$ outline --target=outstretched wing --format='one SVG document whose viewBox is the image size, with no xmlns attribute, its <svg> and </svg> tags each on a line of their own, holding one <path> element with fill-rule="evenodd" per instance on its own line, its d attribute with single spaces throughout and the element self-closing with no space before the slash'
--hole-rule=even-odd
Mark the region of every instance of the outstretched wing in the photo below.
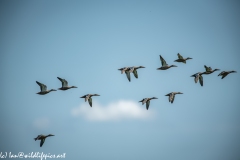
<svg viewBox="0 0 240 160">
<path fill-rule="evenodd" d="M 88 101 L 90 106 L 92 107 L 92 98 L 90 97 L 89 96 Z"/>
<path fill-rule="evenodd" d="M 148 110 L 150 104 L 150 100 L 149 99 L 146 103 L 146 109 Z"/>
<path fill-rule="evenodd" d="M 40 143 L 40 147 L 42 147 L 43 143 L 44 145 L 45 139 L 44 137 L 43 139 L 41 139 Z"/>
<path fill-rule="evenodd" d="M 130 83 L 131 79 L 130 76 L 130 72 L 129 71 L 125 71 L 127 77 Z"/>
<path fill-rule="evenodd" d="M 39 139 L 42 135 L 39 135 L 35 138 L 34 139 L 35 141 Z"/>
<path fill-rule="evenodd" d="M 173 103 L 175 96 L 175 94 L 172 94 L 168 97 L 170 98 L 170 102 Z"/>
<path fill-rule="evenodd" d="M 160 54 L 160 58 L 162 66 L 164 66 L 168 65 L 161 55 Z"/>
<path fill-rule="evenodd" d="M 147 102 L 148 98 L 144 98 L 142 101 L 142 105 Z"/>
<path fill-rule="evenodd" d="M 204 65 L 206 72 L 208 72 L 212 70 L 212 68 L 210 67 L 206 67 L 208 66 Z"/>
<path fill-rule="evenodd" d="M 222 76 L 224 72 L 225 74 L 225 71 L 224 71 L 223 71 L 219 74 L 218 75 L 218 76 Z"/>
<path fill-rule="evenodd" d="M 136 68 L 134 71 L 133 69 L 133 73 L 136 79 L 137 77 L 138 79 L 138 74 Z"/>
<path fill-rule="evenodd" d="M 183 58 L 179 53 L 177 54 L 179 59 L 183 59 Z"/>
<path fill-rule="evenodd" d="M 194 81 L 196 82 L 194 83 L 197 83 L 200 75 L 198 74 L 196 74 L 195 77 Z"/>
<path fill-rule="evenodd" d="M 123 67 L 125 68 L 121 68 L 121 74 L 126 73 L 124 72 L 130 68 L 127 67 Z"/>
<path fill-rule="evenodd" d="M 68 82 L 66 80 L 59 77 L 57 77 L 62 83 L 62 87 L 67 87 L 68 86 Z"/>
<path fill-rule="evenodd" d="M 222 78 L 221 79 L 225 78 L 228 74 L 226 73 L 224 74 L 222 74 Z"/>
<path fill-rule="evenodd" d="M 85 102 L 88 101 L 88 100 L 90 96 L 89 95 L 85 95 Z"/>
<path fill-rule="evenodd" d="M 47 86 L 37 81 L 35 82 L 40 86 L 41 92 L 46 91 L 47 90 Z"/>
<path fill-rule="evenodd" d="M 202 87 L 203 85 L 203 79 L 202 75 L 199 75 L 199 82 Z"/>
</svg>

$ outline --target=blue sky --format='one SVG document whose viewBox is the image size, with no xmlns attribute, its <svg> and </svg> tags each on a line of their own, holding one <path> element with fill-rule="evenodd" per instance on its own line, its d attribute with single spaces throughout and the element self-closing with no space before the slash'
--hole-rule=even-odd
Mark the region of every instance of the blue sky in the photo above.
<svg viewBox="0 0 240 160">
<path fill-rule="evenodd" d="M 240 72 L 239 57 L 240 28 L 239 11 L 240 3 L 236 1 L 101 1 L 0 1 L 0 3 L 0 60 L 2 88 L 0 92 L 1 100 L 0 124 L 1 128 L 0 152 L 24 153 L 37 152 L 56 154 L 66 153 L 66 159 L 87 159 L 91 160 L 100 159 L 110 160 L 131 159 L 163 159 L 206 160 L 213 159 L 224 160 L 239 159 L 240 129 L 239 124 L 240 102 L 238 98 L 240 73 L 233 73 L 222 79 L 218 77 L 219 71 L 209 75 L 204 75 L 204 86 L 195 83 L 191 75 L 195 73 L 204 71 L 204 65 L 224 71 L 235 70 Z M 61 83 L 56 77 L 65 78 L 69 84 L 79 87 L 71 90 L 53 92 L 43 96 L 36 94 L 40 88 L 34 81 L 38 81 L 47 85 L 49 89 L 56 89 L 61 87 Z M 127 66 L 141 66 L 147 67 L 138 71 L 138 80 L 131 74 L 131 82 L 122 74 L 117 69 Z M 162 55 L 168 64 L 174 64 L 178 66 L 165 71 L 155 70 L 161 66 L 159 55 Z M 89 93 L 96 93 L 102 96 L 93 97 L 93 104 L 92 108 L 79 97 Z M 38 135 L 50 133 L 56 136 L 47 138 L 42 148 L 39 147 L 39 141 L 32 140 Z M 148 111 L 138 102 L 144 98 L 154 96 L 159 98 L 152 100 Z M 179 91 L 185 93 L 176 96 L 173 104 L 169 103 L 165 95 L 173 91 Z M 177 59 L 177 52 L 184 57 L 194 58 L 185 64 L 173 62 Z"/>
</svg>

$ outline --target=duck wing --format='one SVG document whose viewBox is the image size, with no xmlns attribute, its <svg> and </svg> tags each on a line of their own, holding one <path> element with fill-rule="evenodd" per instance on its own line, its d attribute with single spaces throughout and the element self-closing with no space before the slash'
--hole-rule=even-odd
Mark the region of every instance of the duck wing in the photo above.
<svg viewBox="0 0 240 160">
<path fill-rule="evenodd" d="M 90 97 L 89 96 L 88 101 L 90 106 L 92 107 L 92 98 Z"/>
<path fill-rule="evenodd" d="M 204 65 L 206 72 L 209 72 L 213 69 L 210 67 L 206 67 L 208 66 Z"/>
<path fill-rule="evenodd" d="M 62 87 L 67 87 L 68 86 L 68 82 L 66 80 L 59 77 L 57 77 L 62 83 Z"/>
<path fill-rule="evenodd" d="M 183 59 L 183 58 L 179 53 L 177 54 L 179 59 Z"/>
<path fill-rule="evenodd" d="M 162 66 L 167 66 L 168 65 L 161 55 L 160 54 L 160 58 Z"/>
<path fill-rule="evenodd" d="M 146 103 L 146 109 L 148 110 L 149 109 L 150 101 L 149 99 Z"/>
<path fill-rule="evenodd" d="M 134 68 L 133 73 L 136 79 L 137 77 L 138 79 L 138 74 L 136 68 L 135 70 Z"/>
<path fill-rule="evenodd" d="M 195 83 L 197 83 L 200 75 L 198 73 L 196 76 L 195 74 L 195 80 L 194 78 Z"/>
<path fill-rule="evenodd" d="M 202 75 L 199 75 L 199 82 L 202 87 L 203 85 L 203 79 Z"/>
<path fill-rule="evenodd" d="M 47 86 L 37 81 L 35 82 L 40 86 L 41 92 L 46 91 L 47 90 Z"/>
<path fill-rule="evenodd" d="M 168 97 L 171 99 L 171 103 L 173 103 L 175 96 L 175 94 L 172 94 Z"/>
<path fill-rule="evenodd" d="M 131 79 L 130 76 L 130 72 L 129 71 L 125 71 L 127 77 L 130 83 Z"/>
<path fill-rule="evenodd" d="M 42 147 L 43 143 L 44 145 L 45 139 L 44 137 L 43 139 L 41 139 L 40 143 L 40 147 Z"/>
</svg>

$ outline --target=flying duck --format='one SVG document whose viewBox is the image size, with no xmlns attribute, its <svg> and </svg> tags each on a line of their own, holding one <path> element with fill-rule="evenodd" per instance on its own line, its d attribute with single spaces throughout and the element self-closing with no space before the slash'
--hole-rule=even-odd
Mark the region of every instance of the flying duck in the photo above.
<svg viewBox="0 0 240 160">
<path fill-rule="evenodd" d="M 41 140 L 40 142 L 40 146 L 41 148 L 44 143 L 46 138 L 51 136 L 55 136 L 51 134 L 47 135 L 41 135 L 43 134 L 39 135 L 35 138 L 34 137 L 35 142 L 37 140 Z"/>
<path fill-rule="evenodd" d="M 67 90 L 73 88 L 78 88 L 75 86 L 68 86 L 68 82 L 66 80 L 59 77 L 57 77 L 62 83 L 62 87 L 58 89 L 61 90 Z"/>
<path fill-rule="evenodd" d="M 183 58 L 180 54 L 181 53 L 176 54 L 178 55 L 178 59 L 173 62 L 181 62 L 186 64 L 186 61 L 193 58 L 188 57 L 187 58 Z"/>
<path fill-rule="evenodd" d="M 169 96 L 169 102 L 173 103 L 174 99 L 176 94 L 184 94 L 180 92 L 172 92 L 164 96 Z"/>
<path fill-rule="evenodd" d="M 148 110 L 150 104 L 150 100 L 155 99 L 159 99 L 155 97 L 151 97 L 153 98 L 145 98 L 138 102 L 142 102 L 142 104 L 143 106 L 145 102 L 146 104 L 146 109 Z"/>
<path fill-rule="evenodd" d="M 172 67 L 178 67 L 175 65 L 168 65 L 161 55 L 160 54 L 160 59 L 162 66 L 162 67 L 156 69 L 159 70 L 166 70 Z"/>
<path fill-rule="evenodd" d="M 91 108 L 92 106 L 92 98 L 90 97 L 95 96 L 101 96 L 97 94 L 89 94 L 85 95 L 79 98 L 85 98 L 85 102 L 88 101 Z"/>
<path fill-rule="evenodd" d="M 35 94 L 44 95 L 52 91 L 58 91 L 54 89 L 48 90 L 47 91 L 47 86 L 37 81 L 36 82 L 40 87 L 41 91 Z"/>
</svg>

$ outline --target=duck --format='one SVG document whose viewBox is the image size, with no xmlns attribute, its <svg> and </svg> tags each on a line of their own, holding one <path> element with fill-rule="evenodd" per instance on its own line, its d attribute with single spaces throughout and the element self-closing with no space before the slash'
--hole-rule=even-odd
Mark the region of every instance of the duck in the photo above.
<svg viewBox="0 0 240 160">
<path fill-rule="evenodd" d="M 206 71 L 201 74 L 210 74 L 216 71 L 221 70 L 219 69 L 214 69 L 213 71 L 211 67 L 206 67 L 208 66 L 204 65 Z"/>
<path fill-rule="evenodd" d="M 95 96 L 101 96 L 97 94 L 87 94 L 79 98 L 85 98 L 85 102 L 88 101 L 91 108 L 92 106 L 92 98 L 90 97 Z"/>
<path fill-rule="evenodd" d="M 174 99 L 176 94 L 184 94 L 180 92 L 172 92 L 164 96 L 169 96 L 169 102 L 173 103 Z"/>
<path fill-rule="evenodd" d="M 121 74 L 125 73 L 127 77 L 127 78 L 129 81 L 130 82 L 131 81 L 130 72 L 129 73 L 130 69 L 129 67 L 124 67 L 119 69 L 117 69 L 121 71 Z"/>
<path fill-rule="evenodd" d="M 137 69 L 142 68 L 146 68 L 143 66 L 139 66 L 137 67 L 133 66 L 132 68 L 131 66 L 129 72 L 134 74 L 135 78 L 139 78 L 138 77 Z"/>
<path fill-rule="evenodd" d="M 47 94 L 52 91 L 58 91 L 54 89 L 48 90 L 47 91 L 47 86 L 37 81 L 36 82 L 40 87 L 41 91 L 35 94 L 43 95 Z"/>
<path fill-rule="evenodd" d="M 202 72 L 198 72 L 198 73 L 191 75 L 191 77 L 195 77 L 194 81 L 196 82 L 194 83 L 197 83 L 199 79 L 199 82 L 202 87 L 203 85 L 203 79 L 202 75 L 203 73 Z"/>
<path fill-rule="evenodd" d="M 142 102 L 142 104 L 143 106 L 145 102 L 146 104 L 146 109 L 148 110 L 149 109 L 150 101 L 150 100 L 155 99 L 159 99 L 155 97 L 151 97 L 153 98 L 145 98 L 138 102 Z"/>
<path fill-rule="evenodd" d="M 181 62 L 186 64 L 186 61 L 193 58 L 188 57 L 187 58 L 183 58 L 180 54 L 181 53 L 176 54 L 178 55 L 178 59 L 173 62 Z"/>
<path fill-rule="evenodd" d="M 59 77 L 57 77 L 62 83 L 62 87 L 57 89 L 62 90 L 67 90 L 73 88 L 78 88 L 75 86 L 68 86 L 68 82 L 66 80 Z"/>
<path fill-rule="evenodd" d="M 233 70 L 231 71 L 223 71 L 217 76 L 222 76 L 222 78 L 221 79 L 225 78 L 228 74 L 232 73 L 236 73 L 237 72 Z"/>
<path fill-rule="evenodd" d="M 46 138 L 52 136 L 56 136 L 52 134 L 46 135 L 41 135 L 43 134 L 39 135 L 35 138 L 34 137 L 35 142 L 37 140 L 41 140 L 40 142 L 40 146 L 41 148 L 44 143 Z"/>
<path fill-rule="evenodd" d="M 162 67 L 156 69 L 159 70 L 166 70 L 172 67 L 178 67 L 175 65 L 168 65 L 161 55 L 160 54 L 160 59 L 162 66 Z"/>
</svg>

